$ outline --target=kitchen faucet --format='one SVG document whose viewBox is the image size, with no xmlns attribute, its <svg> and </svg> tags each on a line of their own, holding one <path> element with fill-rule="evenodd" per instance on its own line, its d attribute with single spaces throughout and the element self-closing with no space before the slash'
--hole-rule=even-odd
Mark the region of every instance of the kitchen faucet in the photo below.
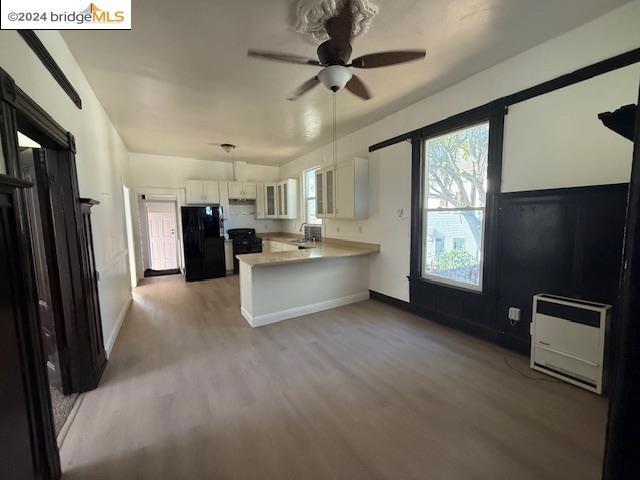
<svg viewBox="0 0 640 480">
<path fill-rule="evenodd" d="M 303 222 L 300 227 L 299 232 L 302 232 L 304 228 L 305 225 L 309 226 L 310 225 L 306 222 Z M 306 237 L 306 232 L 305 230 L 303 237 L 307 240 L 308 240 L 307 235 Z"/>
</svg>

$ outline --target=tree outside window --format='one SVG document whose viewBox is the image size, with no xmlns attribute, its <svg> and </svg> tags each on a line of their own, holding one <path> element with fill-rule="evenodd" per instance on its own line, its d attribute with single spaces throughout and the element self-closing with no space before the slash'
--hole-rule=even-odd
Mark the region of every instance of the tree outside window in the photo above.
<svg viewBox="0 0 640 480">
<path fill-rule="evenodd" d="M 477 290 L 481 290 L 483 241 L 487 180 L 489 124 L 485 123 L 425 140 L 424 214 L 423 219 L 423 256 L 422 275 L 433 280 L 463 286 Z"/>
</svg>

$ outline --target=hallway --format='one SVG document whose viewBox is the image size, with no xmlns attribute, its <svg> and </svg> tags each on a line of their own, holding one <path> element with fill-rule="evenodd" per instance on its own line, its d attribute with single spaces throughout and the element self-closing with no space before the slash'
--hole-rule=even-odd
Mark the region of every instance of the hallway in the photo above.
<svg viewBox="0 0 640 480">
<path fill-rule="evenodd" d="M 181 276 L 147 278 L 134 292 L 134 300 L 121 331 L 99 389 L 87 393 L 60 452 L 64 479 L 318 479 L 428 478 L 433 479 L 595 479 L 600 477 L 606 420 L 606 399 L 530 371 L 525 358 L 376 301 L 367 301 L 252 330 L 239 313 L 238 276 L 186 284 Z M 503 356 L 520 372 L 546 381 L 533 381 L 508 367 Z"/>
</svg>

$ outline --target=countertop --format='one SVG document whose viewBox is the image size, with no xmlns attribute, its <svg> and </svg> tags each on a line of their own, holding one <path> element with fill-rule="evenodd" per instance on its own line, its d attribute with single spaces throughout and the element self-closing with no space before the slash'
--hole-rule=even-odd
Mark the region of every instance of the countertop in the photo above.
<svg viewBox="0 0 640 480">
<path fill-rule="evenodd" d="M 302 249 L 278 252 L 245 254 L 235 255 L 238 260 L 251 266 L 256 267 L 315 261 L 326 259 L 355 256 L 369 255 L 380 251 L 380 246 L 376 244 L 327 238 L 323 238 L 321 242 L 308 242 L 302 245 L 308 248 Z M 300 235 L 281 233 L 261 233 L 257 235 L 266 240 L 286 243 L 292 245 L 288 240 L 301 239 Z"/>
</svg>

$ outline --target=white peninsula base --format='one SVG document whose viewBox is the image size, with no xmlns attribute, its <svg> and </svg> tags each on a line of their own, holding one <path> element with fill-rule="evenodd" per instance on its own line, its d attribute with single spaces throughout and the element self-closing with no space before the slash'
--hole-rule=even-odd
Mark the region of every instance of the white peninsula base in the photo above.
<svg viewBox="0 0 640 480">
<path fill-rule="evenodd" d="M 241 313 L 253 328 L 284 320 L 369 299 L 369 257 L 366 255 L 331 258 L 324 258 L 320 261 L 252 265 L 246 262 L 239 255 L 241 300 Z"/>
</svg>

